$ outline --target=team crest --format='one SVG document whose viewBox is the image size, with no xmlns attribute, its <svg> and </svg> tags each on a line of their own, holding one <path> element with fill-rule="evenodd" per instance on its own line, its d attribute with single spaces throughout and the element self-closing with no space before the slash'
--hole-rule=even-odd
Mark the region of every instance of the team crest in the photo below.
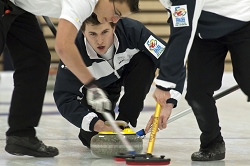
<svg viewBox="0 0 250 166">
<path fill-rule="evenodd" d="M 159 41 L 151 35 L 148 39 L 144 45 L 157 59 L 159 58 L 165 49 L 165 46 Z"/>
<path fill-rule="evenodd" d="M 181 5 L 179 6 L 171 6 L 171 11 L 172 15 L 173 25 L 175 27 L 180 27 L 189 26 L 188 14 L 187 9 L 187 5 Z"/>
</svg>

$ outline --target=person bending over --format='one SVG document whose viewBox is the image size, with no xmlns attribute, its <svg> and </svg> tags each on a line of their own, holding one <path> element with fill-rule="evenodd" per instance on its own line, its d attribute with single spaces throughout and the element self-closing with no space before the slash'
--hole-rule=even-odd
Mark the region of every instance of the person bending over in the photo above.
<svg viewBox="0 0 250 166">
<path fill-rule="evenodd" d="M 104 124 L 105 119 L 97 108 L 90 106 L 87 101 L 88 99 L 87 89 L 92 86 L 93 89 L 96 85 L 106 93 L 108 98 L 111 103 L 111 107 L 110 112 L 115 119 L 124 121 L 130 124 L 131 126 L 136 127 L 137 123 L 137 119 L 144 106 L 144 100 L 150 89 L 157 68 L 159 64 L 162 53 L 166 50 L 167 45 L 165 42 L 150 31 L 141 23 L 133 19 L 125 18 L 121 19 L 117 24 L 105 22 L 106 23 L 99 23 L 95 14 L 92 14 L 83 24 L 78 34 L 75 42 L 83 60 L 91 74 L 95 77 L 95 81 L 91 84 L 86 85 L 82 83 L 74 75 L 62 61 L 60 61 L 53 95 L 58 109 L 64 118 L 80 129 L 79 138 L 86 147 L 90 148 L 90 139 L 100 131 L 114 130 L 111 127 Z M 177 88 L 171 92 L 175 98 L 171 98 L 172 108 L 176 105 L 178 100 L 181 95 L 185 77 L 185 68 L 183 68 L 183 76 L 180 80 Z M 114 110 L 119 98 L 123 86 L 124 88 L 124 93 L 121 98 L 118 107 L 118 115 L 116 118 Z"/>
</svg>

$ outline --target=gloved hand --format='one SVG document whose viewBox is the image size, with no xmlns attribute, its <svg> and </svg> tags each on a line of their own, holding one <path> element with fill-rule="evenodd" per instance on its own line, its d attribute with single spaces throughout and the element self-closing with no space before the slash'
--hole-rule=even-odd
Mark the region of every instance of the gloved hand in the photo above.
<svg viewBox="0 0 250 166">
<path fill-rule="evenodd" d="M 111 110 L 111 103 L 109 99 L 107 97 L 104 91 L 98 87 L 98 85 L 95 79 L 89 83 L 84 86 L 87 88 L 87 94 L 86 98 L 89 105 L 91 105 L 93 109 L 94 109 L 98 112 L 102 113 L 105 110 Z"/>
</svg>

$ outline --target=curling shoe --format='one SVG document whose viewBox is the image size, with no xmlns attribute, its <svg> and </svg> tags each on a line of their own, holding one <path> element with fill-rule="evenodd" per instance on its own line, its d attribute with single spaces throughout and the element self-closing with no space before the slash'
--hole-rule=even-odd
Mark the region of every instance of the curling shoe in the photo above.
<svg viewBox="0 0 250 166">
<path fill-rule="evenodd" d="M 194 152 L 191 156 L 191 160 L 194 161 L 208 161 L 221 160 L 225 158 L 225 143 L 224 141 L 220 142 L 216 142 L 216 141 L 212 143 L 212 144 L 205 148 L 199 148 L 201 149 L 197 152 Z"/>
<path fill-rule="evenodd" d="M 22 156 L 25 155 L 37 157 L 53 157 L 59 154 L 59 152 L 57 148 L 49 146 L 47 146 L 41 141 L 36 137 L 24 137 L 12 136 L 8 136 L 6 141 L 6 145 L 5 150 L 9 153 L 14 155 L 18 155 Z"/>
</svg>

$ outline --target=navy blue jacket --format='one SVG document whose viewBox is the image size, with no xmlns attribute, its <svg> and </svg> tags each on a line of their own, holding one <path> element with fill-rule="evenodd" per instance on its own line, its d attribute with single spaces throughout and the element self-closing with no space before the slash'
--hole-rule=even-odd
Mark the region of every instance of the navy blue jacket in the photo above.
<svg viewBox="0 0 250 166">
<path fill-rule="evenodd" d="M 126 64 L 128 64 L 130 60 L 137 52 L 142 51 L 151 58 L 154 63 L 158 66 L 160 61 L 161 56 L 165 50 L 167 43 L 162 40 L 155 35 L 150 31 L 141 23 L 135 20 L 127 18 L 124 18 L 117 23 L 114 36 L 114 43 L 116 50 L 114 57 L 114 68 L 104 59 L 97 55 L 97 54 L 89 44 L 86 39 L 80 31 L 78 34 L 76 40 L 76 44 L 84 62 L 89 70 L 101 86 L 101 87 L 105 87 L 110 84 L 116 81 L 120 78 Z M 93 117 L 93 112 L 89 112 L 89 110 L 81 104 L 81 99 L 83 96 L 81 89 L 84 85 L 69 71 L 62 61 L 60 61 L 57 74 L 54 91 L 54 98 L 59 111 L 66 119 L 77 127 L 81 128 L 84 117 L 89 116 L 97 121 L 94 115 Z M 183 86 L 185 79 L 185 67 L 182 71 L 182 76 L 179 82 L 177 87 L 172 91 L 171 96 L 173 93 L 173 99 L 178 100 L 180 97 L 183 90 Z M 93 126 L 90 126 L 88 130 L 93 131 Z"/>
<path fill-rule="evenodd" d="M 186 63 L 187 58 L 195 35 L 197 35 L 202 39 L 216 39 L 226 35 L 237 30 L 241 28 L 250 22 L 250 9 L 249 11 L 250 1 L 248 0 L 237 0 L 239 1 L 229 0 L 159 0 L 167 10 L 170 16 L 169 20 L 171 32 L 170 37 L 168 43 L 168 50 L 163 53 L 162 58 L 162 62 L 160 68 L 159 76 L 155 80 L 156 85 L 161 87 L 164 89 L 175 88 L 178 82 L 179 78 L 182 74 L 183 67 Z"/>
</svg>

